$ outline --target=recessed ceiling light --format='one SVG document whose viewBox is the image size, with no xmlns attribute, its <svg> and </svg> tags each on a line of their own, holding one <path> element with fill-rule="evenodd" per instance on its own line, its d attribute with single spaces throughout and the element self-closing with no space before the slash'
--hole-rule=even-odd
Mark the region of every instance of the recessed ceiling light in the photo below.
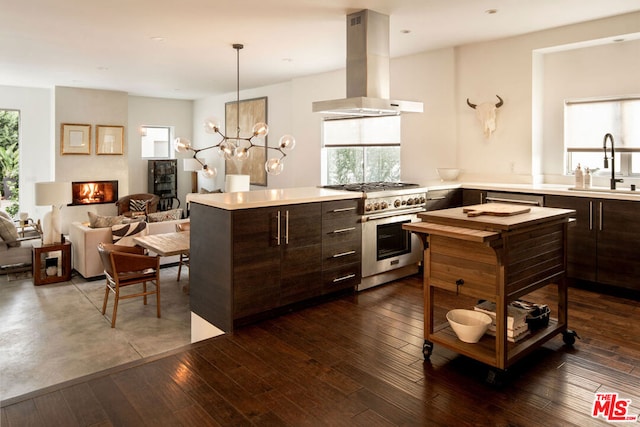
<svg viewBox="0 0 640 427">
<path fill-rule="evenodd" d="M 157 42 L 161 42 L 165 41 L 165 38 L 160 36 L 154 36 L 149 38 L 152 39 L 150 40 Z"/>
<path fill-rule="evenodd" d="M 400 31 L 403 34 L 407 34 L 411 33 L 411 30 L 407 29 L 404 29 Z"/>
<path fill-rule="evenodd" d="M 486 12 L 484 13 L 489 14 L 495 14 L 499 11 L 496 9 L 488 9 L 484 11 Z"/>
<path fill-rule="evenodd" d="M 616 43 L 625 41 L 625 39 L 623 38 L 617 38 L 612 40 L 614 41 L 612 42 L 616 42 Z"/>
</svg>

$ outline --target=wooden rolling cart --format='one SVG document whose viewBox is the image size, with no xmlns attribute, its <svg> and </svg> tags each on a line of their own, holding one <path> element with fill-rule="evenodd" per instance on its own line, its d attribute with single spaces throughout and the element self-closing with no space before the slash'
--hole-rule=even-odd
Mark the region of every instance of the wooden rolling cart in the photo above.
<svg viewBox="0 0 640 427">
<path fill-rule="evenodd" d="M 494 204 L 494 209 L 517 212 L 506 216 L 478 214 L 479 209 L 488 209 L 485 205 L 440 210 L 418 214 L 424 222 L 405 224 L 404 228 L 418 234 L 424 242 L 424 358 L 429 360 L 435 343 L 477 360 L 502 371 L 556 335 L 562 333 L 565 344 L 572 345 L 577 335 L 567 328 L 567 286 L 565 281 L 567 229 L 573 210 L 534 207 L 520 207 Z M 434 325 L 434 289 L 440 289 L 475 298 L 496 302 L 496 337 L 486 335 L 477 343 L 471 344 L 460 341 L 446 322 Z M 516 343 L 509 342 L 507 334 L 507 308 L 510 303 L 549 284 L 557 284 L 557 319 L 551 319 L 548 324 Z M 473 217 L 466 211 L 473 211 Z"/>
</svg>

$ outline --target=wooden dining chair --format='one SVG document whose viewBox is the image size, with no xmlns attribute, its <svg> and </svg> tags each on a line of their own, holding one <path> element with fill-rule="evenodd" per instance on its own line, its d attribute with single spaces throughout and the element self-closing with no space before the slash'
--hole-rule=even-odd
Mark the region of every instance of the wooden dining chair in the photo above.
<svg viewBox="0 0 640 427">
<path fill-rule="evenodd" d="M 118 306 L 119 300 L 143 296 L 144 306 L 147 302 L 147 296 L 156 294 L 157 318 L 161 318 L 160 289 L 160 258 L 156 256 L 149 256 L 144 254 L 144 249 L 138 246 L 130 247 L 106 243 L 99 243 L 98 249 L 103 265 L 106 278 L 106 285 L 102 313 L 105 315 L 109 294 L 113 292 L 115 297 L 111 322 L 111 328 L 115 327 Z M 141 285 L 142 289 L 131 293 L 121 293 L 121 288 L 131 285 Z M 153 284 L 153 289 L 148 289 L 147 283 Z"/>
<path fill-rule="evenodd" d="M 190 259 L 189 254 L 182 254 L 181 252 L 178 268 L 177 281 L 180 281 L 181 274 L 181 270 L 183 265 L 189 269 L 189 265 Z M 190 222 L 182 222 L 184 223 L 179 223 L 175 226 L 177 232 L 183 232 L 190 231 Z"/>
</svg>

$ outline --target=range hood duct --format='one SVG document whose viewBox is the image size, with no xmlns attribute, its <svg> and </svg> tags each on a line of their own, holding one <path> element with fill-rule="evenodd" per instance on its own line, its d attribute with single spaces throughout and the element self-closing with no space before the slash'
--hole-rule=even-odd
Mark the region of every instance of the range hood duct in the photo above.
<svg viewBox="0 0 640 427">
<path fill-rule="evenodd" d="M 343 117 L 357 117 L 397 115 L 407 112 L 423 112 L 423 106 L 422 102 L 393 100 L 389 99 L 389 77 L 390 73 L 389 56 L 389 16 L 365 9 L 348 15 L 346 24 L 347 34 L 346 80 L 347 98 L 341 99 L 312 102 L 312 112 Z"/>
</svg>

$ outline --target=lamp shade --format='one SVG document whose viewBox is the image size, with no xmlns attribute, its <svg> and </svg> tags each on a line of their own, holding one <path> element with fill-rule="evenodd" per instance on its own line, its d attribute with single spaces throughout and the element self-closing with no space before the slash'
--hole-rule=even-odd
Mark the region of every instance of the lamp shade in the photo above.
<svg viewBox="0 0 640 427">
<path fill-rule="evenodd" d="M 192 171 L 190 172 L 198 171 L 202 169 L 202 165 L 201 164 L 197 159 L 193 158 L 187 158 L 183 159 L 183 167 L 184 171 Z"/>
<path fill-rule="evenodd" d="M 71 203 L 72 199 L 72 190 L 70 182 L 37 182 L 35 185 L 35 204 L 38 206 L 52 206 L 56 205 L 59 206 Z"/>
</svg>

